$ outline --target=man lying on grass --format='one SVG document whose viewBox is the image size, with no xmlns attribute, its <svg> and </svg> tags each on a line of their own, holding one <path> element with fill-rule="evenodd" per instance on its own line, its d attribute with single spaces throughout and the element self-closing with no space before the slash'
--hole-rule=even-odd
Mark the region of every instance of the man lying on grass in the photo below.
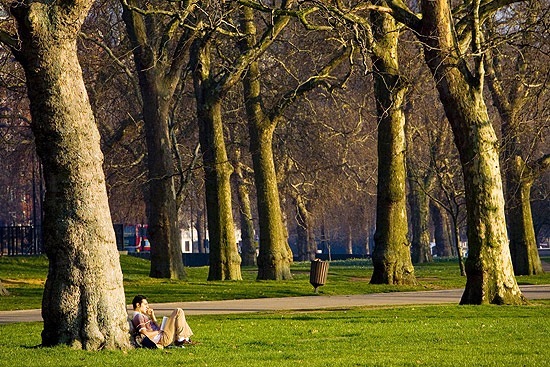
<svg viewBox="0 0 550 367">
<path fill-rule="evenodd" d="M 179 308 L 175 309 L 162 327 L 158 323 L 153 309 L 149 307 L 146 297 L 141 295 L 136 295 L 132 302 L 134 310 L 134 314 L 132 322 L 137 331 L 150 339 L 154 343 L 163 347 L 168 346 L 173 343 L 177 346 L 180 346 L 188 344 L 193 345 L 198 343 L 194 342 L 189 339 L 193 333 L 186 321 L 183 310 Z"/>
</svg>

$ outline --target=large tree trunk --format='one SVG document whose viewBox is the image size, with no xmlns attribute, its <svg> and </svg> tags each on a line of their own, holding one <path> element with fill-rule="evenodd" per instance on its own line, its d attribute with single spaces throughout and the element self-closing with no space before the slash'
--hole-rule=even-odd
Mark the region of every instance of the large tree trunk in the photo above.
<svg viewBox="0 0 550 367">
<path fill-rule="evenodd" d="M 201 40 L 196 40 L 192 48 L 190 63 L 193 70 L 194 84 L 197 108 L 197 118 L 199 126 L 199 136 L 205 173 L 206 203 L 210 249 L 210 264 L 208 280 L 241 280 L 240 259 L 237 249 L 232 211 L 230 178 L 233 169 L 228 160 L 225 145 L 221 112 L 221 100 L 214 89 L 210 84 L 211 79 L 210 70 L 210 49 L 208 43 L 204 44 Z"/>
<path fill-rule="evenodd" d="M 434 226 L 434 237 L 436 245 L 435 247 L 437 256 L 442 257 L 448 257 L 452 256 L 452 252 L 451 245 L 449 238 L 447 219 L 445 214 L 435 203 L 430 203 L 430 208 L 431 216 Z"/>
<path fill-rule="evenodd" d="M 249 185 L 246 181 L 243 174 L 240 161 L 241 157 L 240 152 L 240 148 L 235 148 L 235 160 L 234 164 L 235 170 L 234 175 L 240 210 L 241 244 L 241 255 L 242 261 L 241 265 L 246 266 L 256 266 L 257 264 L 256 260 L 257 256 L 256 251 L 256 247 L 254 241 L 254 226 L 253 222 L 249 196 Z"/>
<path fill-rule="evenodd" d="M 17 22 L 20 43 L 14 50 L 14 54 L 25 70 L 32 120 L 31 126 L 36 139 L 37 151 L 42 162 L 46 189 L 44 204 L 43 245 L 49 260 L 49 270 L 43 294 L 42 311 L 44 322 L 42 341 L 43 346 L 67 344 L 73 347 L 94 350 L 102 348 L 129 348 L 129 335 L 121 268 L 109 210 L 104 175 L 102 169 L 103 157 L 100 147 L 100 137 L 89 102 L 77 56 L 76 41 L 80 27 L 91 5 L 91 0 L 75 3 L 50 4 L 40 3 L 16 3 L 12 9 Z"/>
<path fill-rule="evenodd" d="M 151 265 L 150 276 L 158 278 L 185 279 L 186 274 L 183 266 L 181 240 L 179 233 L 178 216 L 178 209 L 174 179 L 174 165 L 169 133 L 169 111 L 170 103 L 164 101 L 162 93 L 142 93 L 144 104 L 143 112 L 147 145 L 148 183 L 146 206 L 148 221 L 148 237 L 151 243 Z"/>
<path fill-rule="evenodd" d="M 179 72 L 168 78 L 166 71 L 170 65 L 158 59 L 153 55 L 146 35 L 144 22 L 142 15 L 124 7 L 123 16 L 132 45 L 135 67 L 138 75 L 140 90 L 143 102 L 143 111 L 147 148 L 148 178 L 148 186 L 146 192 L 146 209 L 148 220 L 148 237 L 151 243 L 151 262 L 150 277 L 162 278 L 185 279 L 186 275 L 183 264 L 178 222 L 178 209 L 174 179 L 174 164 L 169 126 L 171 102 L 176 86 L 179 80 Z"/>
<path fill-rule="evenodd" d="M 422 1 L 422 26 L 420 38 L 424 44 L 425 59 L 432 73 L 448 119 L 451 124 L 462 165 L 466 197 L 469 255 L 466 265 L 467 279 L 466 288 L 461 300 L 461 304 L 480 304 L 485 303 L 508 304 L 521 304 L 526 302 L 519 289 L 514 276 L 506 231 L 504 212 L 504 202 L 498 156 L 498 141 L 489 119 L 482 93 L 483 66 L 478 59 L 475 63 L 478 73 L 477 77 L 471 74 L 465 61 L 457 54 L 449 4 L 446 0 Z"/>
<path fill-rule="evenodd" d="M 398 32 L 395 20 L 386 14 L 373 12 L 372 20 L 378 47 L 372 58 L 374 71 L 373 75 L 378 119 L 378 173 L 375 248 L 373 252 L 373 259 L 374 271 L 371 280 L 371 284 L 416 284 L 416 279 L 411 261 L 406 210 L 405 178 L 405 135 L 404 128 L 405 120 L 402 105 L 406 87 L 399 75 L 397 55 L 397 48 Z"/>
<path fill-rule="evenodd" d="M 275 280 L 292 279 L 290 271 L 290 264 L 292 260 L 292 255 L 288 248 L 286 232 L 283 226 L 281 210 L 272 150 L 272 129 L 262 130 L 255 126 L 250 128 L 251 151 L 253 160 L 257 199 L 260 233 L 260 249 L 258 259 L 258 279 Z"/>
<path fill-rule="evenodd" d="M 253 60 L 250 64 L 247 72 L 243 79 L 244 95 L 250 138 L 250 150 L 252 155 L 255 181 L 260 232 L 259 234 L 258 279 L 273 280 L 291 279 L 290 266 L 292 255 L 288 249 L 287 238 L 283 224 L 276 174 L 273 157 L 272 144 L 273 133 L 276 123 L 268 118 L 262 111 L 259 80 L 260 76 L 258 62 Z M 242 27 L 248 36 L 240 44 L 241 52 L 245 52 L 256 44 L 253 12 L 251 8 L 245 7 L 242 11 Z"/>
<path fill-rule="evenodd" d="M 298 252 L 298 261 L 311 261 L 315 260 L 317 247 L 314 234 L 312 219 L 310 214 L 303 199 L 300 195 L 296 195 L 293 199 L 296 207 L 296 218 L 298 242 L 297 244 Z"/>
</svg>

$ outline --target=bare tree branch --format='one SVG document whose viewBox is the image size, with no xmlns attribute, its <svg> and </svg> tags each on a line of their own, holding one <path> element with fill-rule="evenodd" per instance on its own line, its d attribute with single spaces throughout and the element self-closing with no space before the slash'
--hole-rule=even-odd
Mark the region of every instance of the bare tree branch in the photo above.
<svg viewBox="0 0 550 367">
<path fill-rule="evenodd" d="M 133 87 L 136 96 L 141 107 L 143 103 L 139 87 L 136 78 L 132 71 L 125 65 L 123 61 L 118 58 L 111 49 L 106 43 L 94 37 L 83 32 L 80 32 L 80 37 L 86 40 L 90 41 L 103 49 L 107 54 L 115 63 L 118 66 L 122 69 L 129 79 Z"/>
</svg>

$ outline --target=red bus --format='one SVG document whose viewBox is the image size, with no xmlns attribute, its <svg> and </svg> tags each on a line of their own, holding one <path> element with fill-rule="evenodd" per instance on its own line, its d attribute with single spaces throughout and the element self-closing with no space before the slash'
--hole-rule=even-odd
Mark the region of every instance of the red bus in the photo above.
<svg viewBox="0 0 550 367">
<path fill-rule="evenodd" d="M 117 249 L 132 252 L 137 252 L 150 251 L 150 245 L 149 241 L 147 237 L 147 225 L 139 224 L 114 224 L 115 233 L 116 235 L 117 245 Z"/>
</svg>

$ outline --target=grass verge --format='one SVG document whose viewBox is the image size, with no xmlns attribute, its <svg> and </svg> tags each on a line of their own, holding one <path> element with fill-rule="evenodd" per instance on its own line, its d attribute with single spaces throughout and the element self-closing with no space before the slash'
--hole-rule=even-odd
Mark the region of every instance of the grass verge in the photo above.
<svg viewBox="0 0 550 367">
<path fill-rule="evenodd" d="M 257 269 L 253 267 L 242 267 L 243 281 L 206 281 L 208 274 L 208 267 L 186 268 L 189 280 L 183 281 L 150 278 L 148 274 L 150 265 L 148 261 L 128 256 L 121 256 L 121 264 L 123 272 L 126 300 L 129 304 L 135 294 L 144 294 L 154 303 L 167 302 L 276 297 L 313 295 L 313 288 L 309 283 L 310 263 L 297 263 L 292 265 L 291 269 L 294 279 L 285 281 L 256 281 Z M 457 261 L 440 261 L 432 263 L 415 265 L 415 273 L 420 284 L 416 286 L 373 285 L 369 284 L 373 264 L 368 260 L 331 261 L 326 285 L 320 288 L 320 295 L 362 294 L 386 292 L 464 288 L 466 279 L 460 276 Z M 14 297 L 0 297 L 0 310 L 11 310 L 40 308 L 44 282 L 47 275 L 48 262 L 45 256 L 37 257 L 0 257 L 0 279 Z M 550 284 L 550 274 L 535 276 L 517 276 L 518 284 Z"/>
<path fill-rule="evenodd" d="M 203 344 L 183 349 L 115 351 L 90 352 L 71 350 L 67 347 L 32 348 L 40 343 L 41 323 L 0 325 L 0 366 L 11 366 L 18 361 L 24 361 L 25 366 L 124 366 L 128 365 L 183 366 L 424 366 L 550 366 L 546 343 L 550 330 L 550 305 L 528 306 L 449 306 L 406 307 L 377 309 L 370 308 L 311 312 L 285 312 L 212 316 L 193 316 L 188 319 L 195 333 L 195 339 Z"/>
</svg>

